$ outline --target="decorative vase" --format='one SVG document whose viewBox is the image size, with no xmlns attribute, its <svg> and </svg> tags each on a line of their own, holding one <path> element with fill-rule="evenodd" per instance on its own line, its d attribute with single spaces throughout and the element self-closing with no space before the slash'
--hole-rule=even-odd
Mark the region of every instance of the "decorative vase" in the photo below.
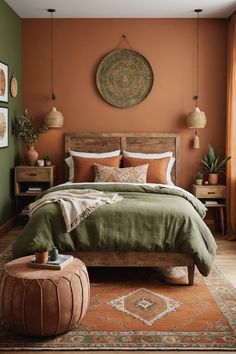
<svg viewBox="0 0 236 354">
<path fill-rule="evenodd" d="M 48 251 L 43 251 L 45 252 L 35 252 L 35 262 L 38 263 L 47 263 L 48 259 L 49 253 Z"/>
<path fill-rule="evenodd" d="M 57 248 L 53 248 L 49 253 L 49 254 L 50 261 L 56 261 L 58 257 L 58 255 L 59 253 Z"/>
<path fill-rule="evenodd" d="M 210 173 L 208 177 L 208 181 L 210 185 L 217 185 L 218 183 L 218 174 L 216 173 Z"/>
<path fill-rule="evenodd" d="M 34 149 L 34 145 L 29 145 L 27 151 L 25 153 L 25 160 L 28 165 L 33 166 L 35 165 L 39 155 L 37 151 Z"/>
</svg>

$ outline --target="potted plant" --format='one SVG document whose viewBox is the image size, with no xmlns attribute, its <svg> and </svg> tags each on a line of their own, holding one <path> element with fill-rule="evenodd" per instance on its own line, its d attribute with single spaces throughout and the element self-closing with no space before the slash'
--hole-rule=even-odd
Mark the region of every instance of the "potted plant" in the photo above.
<svg viewBox="0 0 236 354">
<path fill-rule="evenodd" d="M 196 173 L 195 180 L 196 185 L 202 185 L 203 183 L 204 177 L 204 173 L 200 171 L 199 171 Z"/>
<path fill-rule="evenodd" d="M 51 156 L 49 155 L 45 155 L 43 158 L 45 162 L 46 167 L 47 166 L 51 166 L 52 162 Z"/>
<path fill-rule="evenodd" d="M 51 241 L 40 236 L 36 236 L 30 245 L 30 252 L 34 252 L 35 254 L 35 262 L 38 263 L 47 263 L 49 255 L 49 251 L 51 251 L 55 247 L 52 241 Z"/>
<path fill-rule="evenodd" d="M 43 125 L 37 128 L 34 128 L 33 119 L 33 118 L 29 116 L 28 111 L 29 110 L 25 110 L 24 114 L 16 118 L 15 125 L 15 133 L 17 138 L 24 141 L 26 144 L 28 149 L 26 153 L 25 154 L 25 159 L 28 165 L 35 165 L 36 162 L 38 158 L 38 153 L 34 148 L 35 142 L 39 139 L 40 135 L 46 131 L 48 129 L 46 125 Z"/>
<path fill-rule="evenodd" d="M 204 158 L 200 160 L 200 162 L 204 169 L 208 171 L 209 175 L 208 180 L 209 184 L 214 185 L 218 183 L 218 176 L 219 172 L 223 172 L 224 174 L 226 164 L 231 157 L 232 156 L 229 156 L 223 159 L 220 159 L 220 152 L 216 153 L 215 152 L 213 148 L 209 143 L 208 145 L 208 154 L 203 157 Z"/>
</svg>

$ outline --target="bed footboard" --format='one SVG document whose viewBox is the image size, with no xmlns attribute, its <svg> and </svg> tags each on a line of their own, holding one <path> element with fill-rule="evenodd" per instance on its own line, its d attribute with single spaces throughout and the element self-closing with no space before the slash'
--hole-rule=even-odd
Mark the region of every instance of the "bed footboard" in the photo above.
<svg viewBox="0 0 236 354">
<path fill-rule="evenodd" d="M 166 252 L 159 253 L 157 252 L 129 252 L 107 251 L 80 251 L 76 252 L 71 252 L 69 253 L 80 259 L 84 262 L 86 266 L 97 267 L 171 267 L 186 266 L 188 269 L 188 284 L 193 286 L 194 282 L 194 272 L 195 264 L 194 259 L 190 255 L 178 253 Z"/>
</svg>

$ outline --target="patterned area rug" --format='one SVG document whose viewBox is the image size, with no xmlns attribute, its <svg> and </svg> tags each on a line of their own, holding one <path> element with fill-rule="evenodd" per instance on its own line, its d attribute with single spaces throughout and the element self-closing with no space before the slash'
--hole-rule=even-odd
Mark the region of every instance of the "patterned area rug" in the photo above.
<svg viewBox="0 0 236 354">
<path fill-rule="evenodd" d="M 182 272 L 177 271 L 173 272 L 168 271 L 164 273 L 155 269 L 90 269 L 91 291 L 91 301 L 89 310 L 79 328 L 62 335 L 51 338 L 31 338 L 15 334 L 5 326 L 2 319 L 0 319 L 0 350 L 98 350 L 220 350 L 236 351 L 236 290 L 224 276 L 215 265 L 209 277 L 205 278 L 196 272 L 194 286 L 185 286 L 186 280 Z M 1 267 L 9 258 L 9 250 L 1 255 Z"/>
</svg>

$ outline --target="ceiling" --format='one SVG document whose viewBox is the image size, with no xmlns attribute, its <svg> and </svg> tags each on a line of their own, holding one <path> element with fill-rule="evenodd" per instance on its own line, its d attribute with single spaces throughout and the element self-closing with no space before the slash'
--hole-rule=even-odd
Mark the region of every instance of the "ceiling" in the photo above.
<svg viewBox="0 0 236 354">
<path fill-rule="evenodd" d="M 236 0 L 5 0 L 21 18 L 49 18 L 50 16 L 46 9 L 55 7 L 56 11 L 53 18 L 190 18 L 197 17 L 193 10 L 199 8 L 204 10 L 199 17 L 204 18 L 228 18 L 236 9 Z"/>
</svg>

